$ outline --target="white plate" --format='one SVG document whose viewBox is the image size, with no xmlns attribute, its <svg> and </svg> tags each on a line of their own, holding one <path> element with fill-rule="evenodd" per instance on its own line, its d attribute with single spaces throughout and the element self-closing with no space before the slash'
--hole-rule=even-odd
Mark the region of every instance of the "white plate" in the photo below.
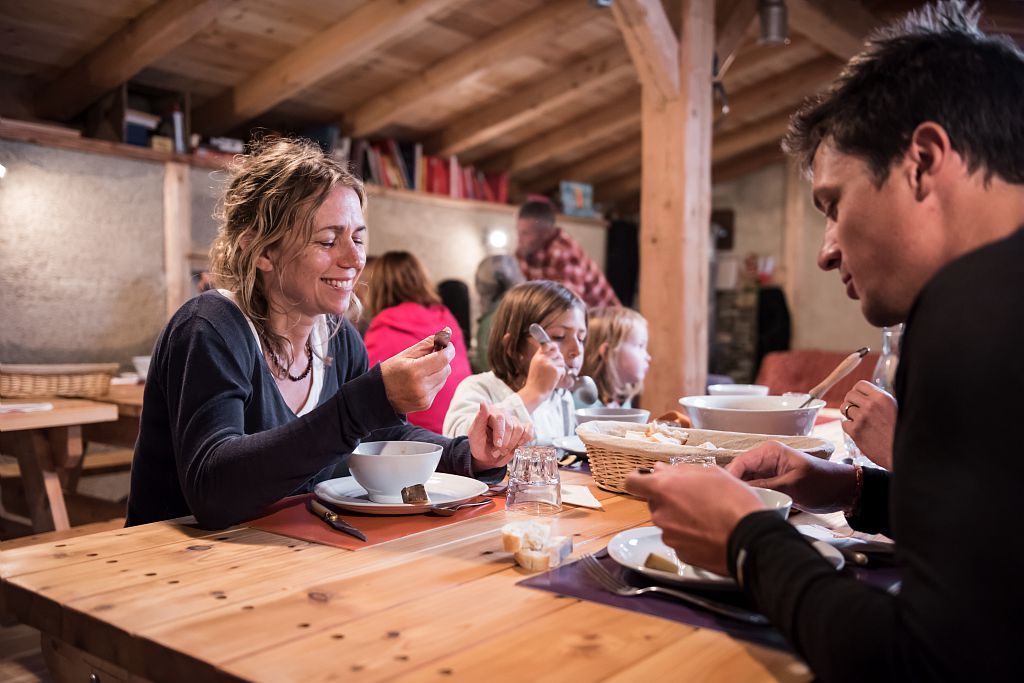
<svg viewBox="0 0 1024 683">
<path fill-rule="evenodd" d="M 610 557 L 621 565 L 656 580 L 693 587 L 726 590 L 735 590 L 739 587 L 731 577 L 723 576 L 679 562 L 673 550 L 663 543 L 661 528 L 650 526 L 631 529 L 620 533 L 611 539 L 607 548 Z M 649 568 L 643 565 L 648 555 L 653 552 L 678 563 L 679 569 L 678 574 Z M 844 564 L 843 557 L 839 551 L 825 543 L 814 541 L 812 544 L 819 553 L 839 570 Z"/>
<path fill-rule="evenodd" d="M 552 442 L 554 446 L 572 454 L 586 455 L 586 447 L 578 435 L 571 435 L 569 436 L 562 436 L 553 438 Z"/>
<path fill-rule="evenodd" d="M 426 504 L 384 504 L 370 501 L 365 490 L 351 476 L 327 480 L 316 485 L 314 492 L 317 497 L 342 509 L 370 514 L 385 515 L 394 515 L 415 514 L 427 511 L 431 505 L 461 502 L 474 498 L 488 491 L 488 485 L 478 480 L 447 473 L 434 473 L 426 483 L 425 487 L 430 503 Z"/>
</svg>

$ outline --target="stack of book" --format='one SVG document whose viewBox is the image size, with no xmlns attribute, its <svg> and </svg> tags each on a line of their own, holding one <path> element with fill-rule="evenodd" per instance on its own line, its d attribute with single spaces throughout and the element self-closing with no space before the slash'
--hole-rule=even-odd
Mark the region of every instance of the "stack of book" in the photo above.
<svg viewBox="0 0 1024 683">
<path fill-rule="evenodd" d="M 404 143 L 389 139 L 372 141 L 342 137 L 336 139 L 327 151 L 336 158 L 348 162 L 353 172 L 365 181 L 389 188 L 405 189 L 458 198 L 504 203 L 508 202 L 508 173 L 485 172 L 470 165 L 462 166 L 455 156 L 444 158 L 424 154 L 422 145 L 418 143 Z"/>
</svg>

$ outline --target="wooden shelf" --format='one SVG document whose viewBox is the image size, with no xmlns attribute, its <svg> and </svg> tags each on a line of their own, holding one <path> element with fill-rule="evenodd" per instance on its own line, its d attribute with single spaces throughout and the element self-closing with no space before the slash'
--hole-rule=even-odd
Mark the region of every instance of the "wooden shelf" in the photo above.
<svg viewBox="0 0 1024 683">
<path fill-rule="evenodd" d="M 167 162 L 177 162 L 205 168 L 220 169 L 226 166 L 220 160 L 188 154 L 167 153 L 144 147 L 90 138 L 85 138 L 75 134 L 74 129 L 61 129 L 55 126 L 28 124 L 0 119 L 0 138 L 84 152 L 108 155 L 160 163 Z"/>
<path fill-rule="evenodd" d="M 34 124 L 0 119 L 0 138 L 83 152 L 101 154 L 154 162 L 176 162 L 209 169 L 223 169 L 227 165 L 219 159 L 189 154 L 179 154 L 162 152 L 148 148 L 103 140 L 80 137 L 75 130 L 40 124 Z M 515 212 L 515 205 L 452 197 L 406 189 L 389 188 L 366 182 L 367 193 L 372 196 L 390 197 L 432 205 L 498 211 Z M 603 217 L 587 218 L 559 214 L 559 219 L 606 228 L 607 222 Z"/>
<path fill-rule="evenodd" d="M 504 211 L 514 214 L 517 209 L 516 205 L 453 197 L 413 190 L 389 188 L 366 182 L 367 193 L 371 196 L 393 197 L 404 200 L 413 201 L 436 206 L 447 206 L 455 208 L 474 208 L 483 210 Z M 607 227 L 607 221 L 602 217 L 587 218 L 558 214 L 558 220 L 588 224 L 598 227 Z"/>
</svg>

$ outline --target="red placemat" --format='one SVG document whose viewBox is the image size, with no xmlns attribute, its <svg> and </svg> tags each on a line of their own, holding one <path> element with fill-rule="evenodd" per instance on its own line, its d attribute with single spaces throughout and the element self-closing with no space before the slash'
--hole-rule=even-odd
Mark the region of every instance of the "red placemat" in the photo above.
<svg viewBox="0 0 1024 683">
<path fill-rule="evenodd" d="M 447 518 L 432 514 L 402 515 L 371 515 L 334 509 L 347 522 L 365 534 L 367 538 L 366 542 L 334 529 L 306 509 L 306 501 L 312 498 L 313 493 L 283 499 L 269 508 L 265 515 L 246 523 L 249 527 L 316 543 L 352 550 L 357 550 L 388 541 L 456 523 L 476 517 L 486 515 L 505 508 L 505 496 L 495 496 L 493 505 L 464 509 Z"/>
<path fill-rule="evenodd" d="M 820 425 L 829 423 L 841 420 L 841 417 L 822 415 L 819 414 L 815 420 L 815 425 Z"/>
</svg>

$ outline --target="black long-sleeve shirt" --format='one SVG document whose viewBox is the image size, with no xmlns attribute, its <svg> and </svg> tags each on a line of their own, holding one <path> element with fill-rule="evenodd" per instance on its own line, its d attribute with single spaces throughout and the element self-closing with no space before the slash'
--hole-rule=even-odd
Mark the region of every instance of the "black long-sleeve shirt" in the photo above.
<svg viewBox="0 0 1024 683">
<path fill-rule="evenodd" d="M 360 336 L 348 322 L 329 340 L 330 365 L 325 369 L 318 407 L 298 418 L 283 400 L 244 316 L 235 305 L 217 292 L 207 292 L 187 302 L 170 320 L 155 345 L 144 393 L 144 405 L 132 469 L 127 526 L 191 515 L 205 528 L 220 528 L 249 519 L 280 498 L 309 490 L 314 483 L 332 476 L 348 454 L 363 440 L 419 440 L 444 446 L 439 471 L 486 479 L 501 478 L 504 469 L 473 474 L 468 441 L 463 437 L 450 439 L 407 424 L 388 402 L 379 366 L 368 370 L 367 355 Z"/>
<path fill-rule="evenodd" d="M 1020 650 L 1024 643 L 1024 545 L 1020 541 L 1020 507 L 1024 497 L 1024 447 L 1018 431 L 1024 420 L 1024 233 L 1023 228 L 1010 237 L 967 254 L 941 269 L 920 293 L 908 317 L 896 383 L 899 412 L 895 435 L 893 475 L 866 469 L 861 508 L 850 524 L 859 530 L 888 533 L 896 540 L 897 557 L 903 568 L 902 589 L 896 597 L 833 571 L 792 527 L 772 513 L 755 513 L 742 520 L 729 539 L 730 569 L 734 570 L 740 548 L 748 551 L 743 567 L 745 590 L 783 632 L 822 681 L 988 681 L 1024 679 Z"/>
</svg>

